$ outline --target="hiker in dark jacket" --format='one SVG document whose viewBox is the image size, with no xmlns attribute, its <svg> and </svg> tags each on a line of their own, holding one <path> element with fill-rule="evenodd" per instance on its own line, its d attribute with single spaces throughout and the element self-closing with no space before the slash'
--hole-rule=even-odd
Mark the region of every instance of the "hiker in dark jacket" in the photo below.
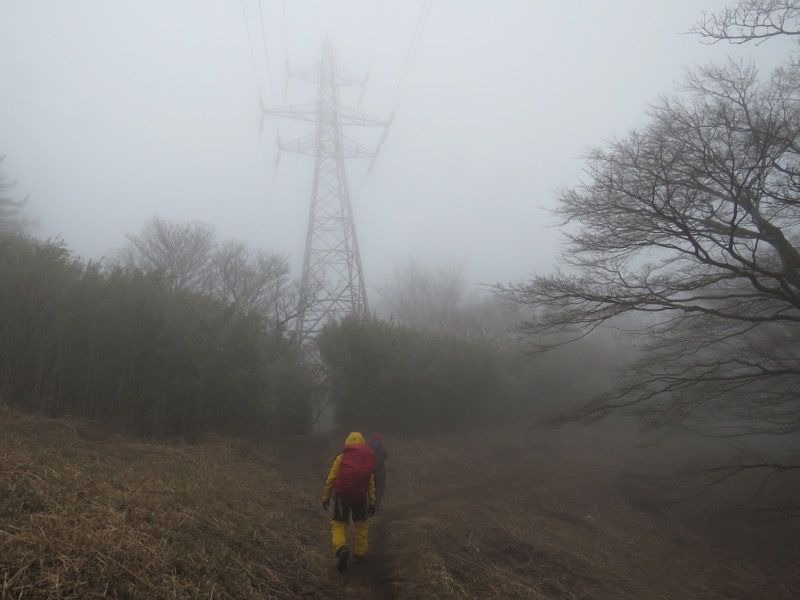
<svg viewBox="0 0 800 600">
<path fill-rule="evenodd" d="M 381 434 L 377 433 L 373 433 L 370 437 L 368 444 L 372 449 L 376 456 L 374 470 L 376 493 L 375 511 L 377 512 L 381 505 L 386 483 L 386 475 L 387 471 L 386 460 L 388 460 L 389 455 L 385 445 Z"/>
<path fill-rule="evenodd" d="M 361 433 L 353 432 L 347 437 L 343 451 L 337 455 L 327 476 L 322 495 L 322 506 L 326 511 L 333 500 L 333 511 L 330 522 L 332 547 L 335 555 L 338 559 L 337 566 L 339 571 L 345 571 L 350 551 L 347 546 L 347 522 L 352 519 L 355 530 L 355 560 L 363 559 L 368 551 L 369 518 L 374 514 L 376 503 L 375 479 L 373 473 L 375 458 L 374 452 L 370 449 Z"/>
</svg>

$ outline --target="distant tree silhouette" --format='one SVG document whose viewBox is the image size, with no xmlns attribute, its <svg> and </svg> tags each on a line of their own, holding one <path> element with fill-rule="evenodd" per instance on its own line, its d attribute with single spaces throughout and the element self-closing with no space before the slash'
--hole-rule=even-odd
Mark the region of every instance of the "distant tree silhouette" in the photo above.
<svg viewBox="0 0 800 600">
<path fill-rule="evenodd" d="M 376 319 L 364 321 L 348 318 L 326 325 L 316 340 L 325 365 L 338 423 L 345 427 L 357 422 L 384 430 L 405 431 L 439 431 L 467 426 L 507 422 L 535 409 L 536 395 L 524 380 L 533 369 L 530 364 L 523 364 L 518 353 L 506 353 L 490 343 L 438 332 L 422 331 Z"/>
<path fill-rule="evenodd" d="M 0 234 L 0 400 L 16 406 L 51 416 L 78 415 L 109 422 L 130 433 L 150 437 L 193 437 L 208 431 L 260 436 L 283 427 L 294 432 L 308 431 L 312 419 L 301 411 L 312 377 L 301 365 L 292 346 L 285 342 L 282 331 L 258 313 L 198 292 L 171 288 L 159 274 L 121 268 L 110 269 L 75 259 L 63 245 L 41 242 L 14 234 Z"/>
<path fill-rule="evenodd" d="M 17 183 L 7 181 L 0 167 L 0 232 L 12 232 L 29 233 L 35 228 L 35 222 L 31 219 L 25 217 L 22 213 L 23 207 L 28 203 L 28 196 L 21 200 L 15 200 L 8 193 Z M 1 168 L 6 156 L 0 156 L 0 166 Z"/>
<path fill-rule="evenodd" d="M 166 221 L 158 217 L 151 217 L 144 224 L 139 234 L 127 234 L 128 243 L 119 250 L 114 260 L 120 266 L 140 269 L 146 272 L 158 272 L 172 289 L 185 289 L 198 291 L 202 289 L 206 275 L 206 269 L 215 246 L 216 231 L 210 225 L 202 223 L 175 223 Z"/>
<path fill-rule="evenodd" d="M 513 323 L 514 315 L 498 302 L 496 296 L 484 291 L 471 289 L 466 280 L 463 263 L 431 267 L 411 261 L 396 268 L 393 278 L 379 287 L 378 292 L 383 301 L 382 312 L 391 321 L 420 330 L 434 331 L 471 339 L 502 340 Z"/>
</svg>

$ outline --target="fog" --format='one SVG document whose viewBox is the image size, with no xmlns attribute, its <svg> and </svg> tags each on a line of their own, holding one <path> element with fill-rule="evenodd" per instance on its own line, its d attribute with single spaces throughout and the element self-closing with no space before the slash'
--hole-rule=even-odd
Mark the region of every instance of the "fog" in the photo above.
<svg viewBox="0 0 800 600">
<path fill-rule="evenodd" d="M 672 89 L 686 68 L 730 55 L 754 58 L 767 69 L 786 56 L 786 44 L 755 46 L 704 45 L 685 31 L 707 11 L 717 11 L 727 3 L 717 0 L 573 2 L 568 5 L 512 0 L 491 3 L 459 0 L 381 1 L 204 2 L 8 0 L 0 4 L 0 149 L 5 177 L 18 182 L 15 195 L 30 195 L 30 207 L 39 221 L 39 237 L 61 237 L 80 257 L 98 259 L 111 253 L 149 217 L 212 223 L 221 239 L 238 238 L 255 247 L 288 254 L 299 277 L 314 164 L 309 157 L 283 153 L 277 166 L 276 133 L 286 142 L 313 129 L 262 115 L 260 107 L 314 102 L 314 87 L 294 79 L 287 85 L 287 71 L 316 63 L 325 38 L 336 48 L 339 67 L 368 80 L 365 90 L 341 90 L 342 103 L 393 121 L 379 156 L 369 171 L 369 161 L 348 161 L 350 190 L 369 295 L 401 264 L 414 259 L 430 264 L 462 262 L 470 283 L 502 282 L 551 269 L 558 256 L 558 232 L 550 215 L 558 188 L 578 182 L 584 151 L 645 123 L 647 106 Z M 358 132 L 362 144 L 376 147 L 381 131 Z"/>
</svg>

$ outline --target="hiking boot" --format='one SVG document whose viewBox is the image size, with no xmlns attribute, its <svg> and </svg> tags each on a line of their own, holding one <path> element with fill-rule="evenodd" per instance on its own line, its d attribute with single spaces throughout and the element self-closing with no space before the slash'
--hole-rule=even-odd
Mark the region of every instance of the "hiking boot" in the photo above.
<svg viewBox="0 0 800 600">
<path fill-rule="evenodd" d="M 365 562 L 367 558 L 366 555 L 360 555 L 356 554 L 355 556 L 354 554 L 354 564 L 359 564 Z"/>
<path fill-rule="evenodd" d="M 336 555 L 338 557 L 337 570 L 340 572 L 344 572 L 346 569 L 349 556 L 349 551 L 346 546 L 342 546 L 337 550 Z"/>
</svg>

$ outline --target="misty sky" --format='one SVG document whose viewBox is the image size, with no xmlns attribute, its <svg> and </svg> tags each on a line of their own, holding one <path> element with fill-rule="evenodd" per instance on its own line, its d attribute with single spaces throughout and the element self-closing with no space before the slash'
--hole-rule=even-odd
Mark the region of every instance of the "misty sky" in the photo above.
<svg viewBox="0 0 800 600">
<path fill-rule="evenodd" d="M 551 268 L 558 255 L 558 234 L 548 213 L 559 187 L 577 182 L 586 149 L 646 123 L 646 109 L 660 93 L 671 92 L 686 67 L 733 55 L 751 57 L 766 69 L 778 64 L 788 49 L 785 42 L 759 46 L 702 45 L 696 37 L 682 34 L 708 10 L 717 11 L 727 3 L 716 0 L 575 0 L 568 3 L 525 0 L 365 0 L 359 1 L 257 0 L 0 0 L 0 154 L 6 154 L 2 173 L 18 183 L 15 196 L 31 195 L 30 205 L 40 222 L 39 237 L 60 236 L 80 257 L 96 259 L 113 252 L 153 214 L 169 220 L 210 222 L 221 239 L 241 238 L 254 247 L 290 254 L 295 276 L 299 277 L 313 173 L 312 158 L 284 153 L 276 170 L 276 133 L 286 141 L 312 132 L 309 125 L 261 117 L 259 103 L 281 106 L 315 101 L 313 85 L 292 79 L 287 88 L 286 63 L 293 69 L 316 63 L 326 35 L 336 47 L 339 67 L 359 76 L 370 75 L 359 109 L 377 117 L 395 117 L 382 151 L 368 175 L 368 161 L 348 161 L 350 187 L 368 292 L 391 278 L 394 267 L 412 259 L 432 265 L 464 263 L 471 282 L 505 282 Z M 351 132 L 363 145 L 376 146 L 380 130 Z M 361 90 L 341 90 L 342 103 L 356 108 Z"/>
</svg>

